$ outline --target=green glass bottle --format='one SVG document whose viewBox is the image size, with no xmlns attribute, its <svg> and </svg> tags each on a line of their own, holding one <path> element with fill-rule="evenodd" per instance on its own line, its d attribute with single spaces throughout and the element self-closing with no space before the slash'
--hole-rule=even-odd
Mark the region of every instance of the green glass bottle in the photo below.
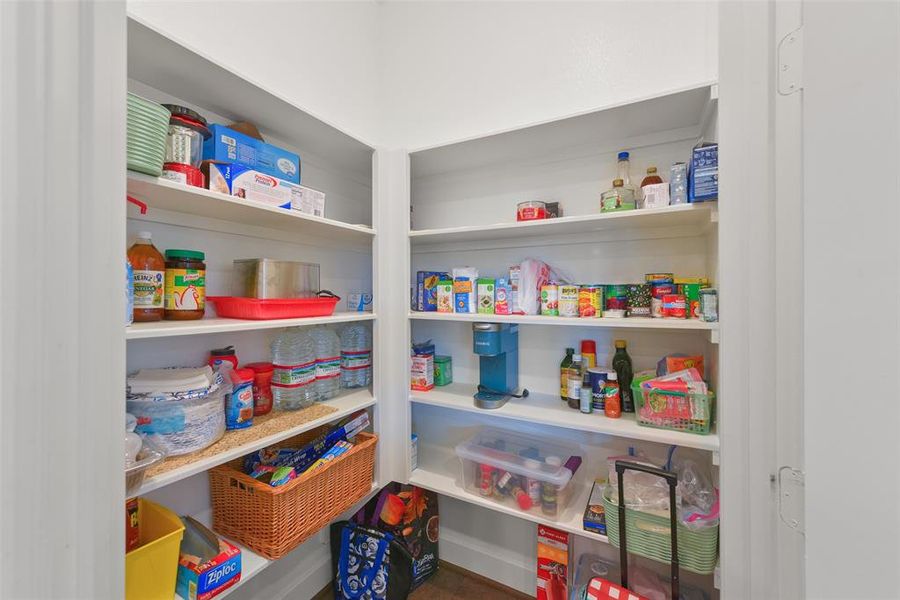
<svg viewBox="0 0 900 600">
<path fill-rule="evenodd" d="M 562 401 L 565 402 L 568 400 L 567 393 L 569 370 L 573 363 L 574 348 L 566 348 L 566 355 L 561 362 L 560 369 L 560 396 Z"/>
<path fill-rule="evenodd" d="M 618 382 L 619 382 L 622 412 L 635 413 L 634 401 L 631 386 L 633 378 L 633 368 L 631 359 L 626 350 L 626 340 L 615 340 L 615 346 L 616 350 L 612 362 L 613 369 L 616 371 Z"/>
</svg>

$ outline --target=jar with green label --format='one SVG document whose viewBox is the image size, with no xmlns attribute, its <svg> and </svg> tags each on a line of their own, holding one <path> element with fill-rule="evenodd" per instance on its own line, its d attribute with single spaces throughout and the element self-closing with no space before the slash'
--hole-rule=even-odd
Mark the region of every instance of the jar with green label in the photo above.
<svg viewBox="0 0 900 600">
<path fill-rule="evenodd" d="M 434 385 L 439 386 L 443 386 L 452 383 L 452 359 L 450 356 L 436 355 L 433 362 L 434 376 Z"/>
<path fill-rule="evenodd" d="M 205 310 L 205 278 L 206 266 L 204 262 L 205 256 L 203 252 L 177 249 L 165 251 L 165 320 L 191 320 L 203 318 Z"/>
</svg>

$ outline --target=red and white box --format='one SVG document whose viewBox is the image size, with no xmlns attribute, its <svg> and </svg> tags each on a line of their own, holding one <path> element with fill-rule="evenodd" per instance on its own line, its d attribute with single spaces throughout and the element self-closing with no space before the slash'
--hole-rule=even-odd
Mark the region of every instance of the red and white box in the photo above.
<svg viewBox="0 0 900 600">
<path fill-rule="evenodd" d="M 537 550 L 537 600 L 567 600 L 568 596 L 567 586 L 569 554 L 569 534 L 539 523 L 538 527 Z"/>
</svg>

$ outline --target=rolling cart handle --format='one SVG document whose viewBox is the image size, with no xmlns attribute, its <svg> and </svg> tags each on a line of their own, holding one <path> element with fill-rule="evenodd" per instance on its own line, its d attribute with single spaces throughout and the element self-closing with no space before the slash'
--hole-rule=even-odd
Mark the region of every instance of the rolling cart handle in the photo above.
<svg viewBox="0 0 900 600">
<path fill-rule="evenodd" d="M 631 462 L 616 460 L 615 465 L 618 482 L 618 516 L 620 544 L 621 582 L 623 587 L 628 588 L 628 555 L 626 537 L 626 515 L 624 489 L 624 473 L 629 470 L 639 471 L 664 478 L 669 483 L 671 542 L 671 594 L 672 600 L 678 600 L 680 591 L 679 586 L 679 567 L 677 543 L 677 511 L 676 498 L 677 476 L 674 472 Z"/>
</svg>

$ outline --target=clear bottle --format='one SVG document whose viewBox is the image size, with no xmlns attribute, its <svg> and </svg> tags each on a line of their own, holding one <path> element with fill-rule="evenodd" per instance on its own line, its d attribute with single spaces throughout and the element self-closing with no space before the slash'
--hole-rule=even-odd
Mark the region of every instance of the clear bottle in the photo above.
<svg viewBox="0 0 900 600">
<path fill-rule="evenodd" d="M 626 151 L 618 152 L 617 173 L 617 178 L 622 179 L 624 188 L 631 191 L 632 195 L 636 200 L 639 196 L 640 192 L 636 185 L 633 184 L 630 177 L 630 153 Z"/>
<path fill-rule="evenodd" d="M 684 204 L 687 203 L 687 168 L 685 162 L 677 162 L 672 164 L 670 174 L 670 205 Z"/>
<path fill-rule="evenodd" d="M 370 332 L 365 325 L 357 323 L 349 325 L 342 330 L 340 337 L 341 365 L 341 387 L 349 388 L 365 387 L 371 384 L 372 374 L 372 344 Z"/>
<path fill-rule="evenodd" d="M 276 408 L 280 410 L 295 410 L 307 407 L 314 403 L 315 399 L 314 385 L 316 380 L 316 357 L 313 341 L 309 334 L 299 327 L 285 329 L 272 343 L 273 374 L 271 384 L 273 398 Z"/>
<path fill-rule="evenodd" d="M 613 188 L 604 192 L 601 196 L 601 212 L 607 212 L 627 210 L 632 210 L 636 208 L 635 197 L 633 191 L 625 188 L 622 179 L 618 178 L 613 181 Z"/>
<path fill-rule="evenodd" d="M 316 401 L 328 400 L 336 396 L 340 389 L 341 363 L 340 341 L 336 333 L 324 325 L 314 326 L 310 332 L 314 344 L 316 359 L 316 380 L 314 388 Z"/>
</svg>

